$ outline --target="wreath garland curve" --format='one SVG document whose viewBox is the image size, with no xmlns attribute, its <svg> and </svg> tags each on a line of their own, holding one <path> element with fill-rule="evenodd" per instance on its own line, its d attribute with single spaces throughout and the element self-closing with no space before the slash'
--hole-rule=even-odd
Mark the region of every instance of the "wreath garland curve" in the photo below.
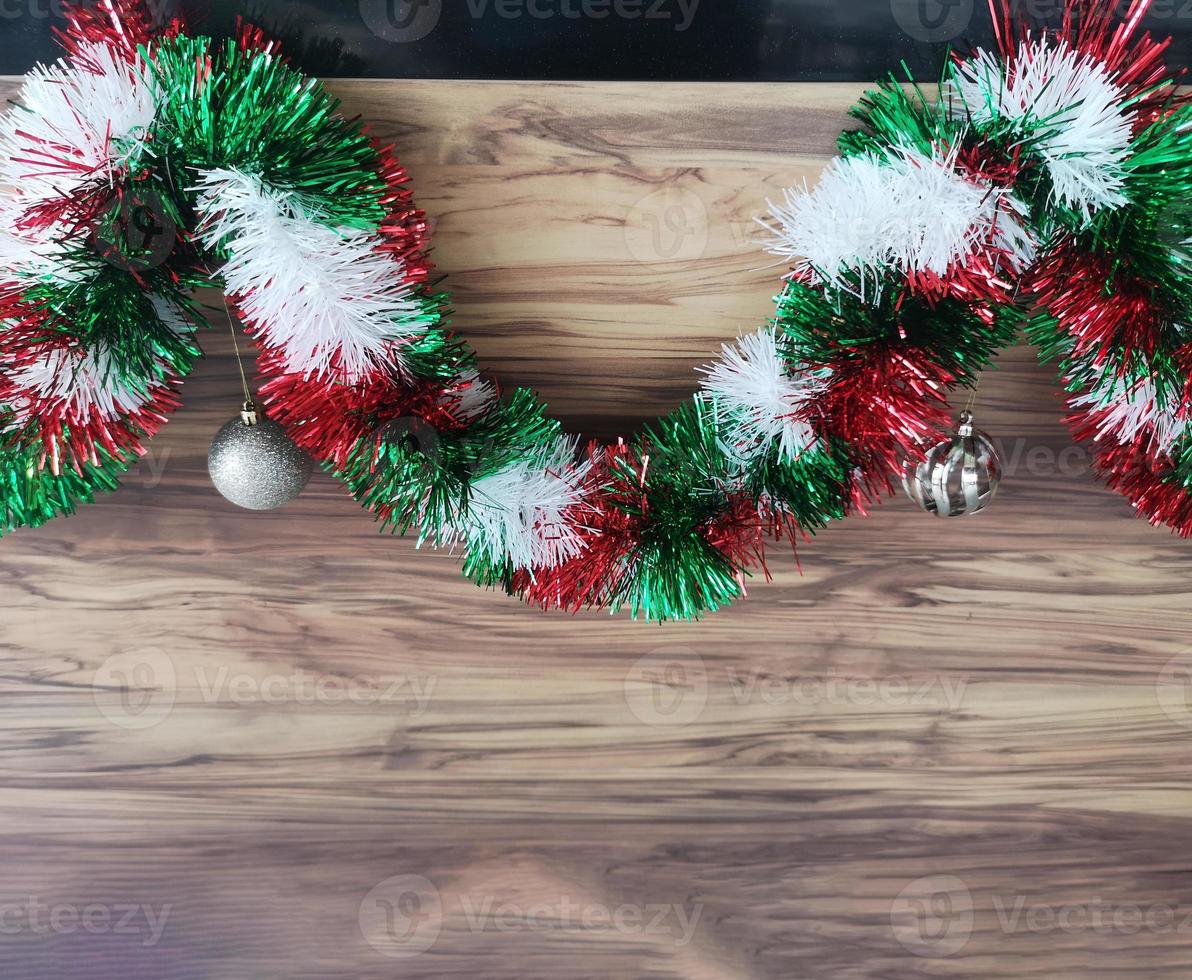
<svg viewBox="0 0 1192 980">
<path fill-rule="evenodd" d="M 41 524 L 112 488 L 179 403 L 179 386 L 199 356 L 192 288 L 220 284 L 257 345 L 267 412 L 388 529 L 461 550 L 468 577 L 547 607 L 624 609 L 653 620 L 692 619 L 739 598 L 773 538 L 794 542 L 886 494 L 903 457 L 921 455 L 949 424 L 948 392 L 969 385 L 1023 324 L 1045 358 L 1058 362 L 1076 437 L 1093 441 L 1099 470 L 1150 521 L 1192 534 L 1192 327 L 1192 111 L 1163 62 L 1165 46 L 1138 27 L 1150 0 L 1134 0 L 1121 18 L 1114 0 L 1068 0 L 1062 25 L 1032 28 L 992 0 L 998 47 L 955 55 L 934 94 L 890 78 L 865 96 L 817 186 L 792 188 L 772 209 L 767 249 L 791 262 L 771 322 L 703 369 L 698 395 L 631 441 L 584 445 L 564 433 L 532 391 L 498 392 L 448 325 L 448 300 L 428 258 L 428 229 L 399 164 L 318 82 L 293 69 L 261 31 L 245 25 L 230 42 L 188 35 L 179 21 L 157 28 L 139 0 L 107 0 L 69 10 L 62 61 L 31 71 L 0 129 L 0 250 L 0 531 Z M 148 200 L 176 232 L 164 262 L 109 254 L 110 229 L 131 203 Z"/>
</svg>

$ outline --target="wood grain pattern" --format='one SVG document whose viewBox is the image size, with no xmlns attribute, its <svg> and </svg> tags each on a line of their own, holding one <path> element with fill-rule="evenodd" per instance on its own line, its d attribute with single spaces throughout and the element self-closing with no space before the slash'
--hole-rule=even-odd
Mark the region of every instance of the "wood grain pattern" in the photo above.
<svg viewBox="0 0 1192 980">
<path fill-rule="evenodd" d="M 981 389 L 981 421 L 1004 441 L 1011 474 L 994 509 L 973 522 L 937 523 L 900 500 L 823 533 L 802 552 L 804 572 L 782 555 L 748 601 L 697 626 L 650 627 L 597 614 L 547 615 L 473 588 L 459 577 L 456 559 L 379 535 L 348 496 L 322 475 L 290 509 L 264 516 L 235 510 L 205 479 L 205 446 L 237 402 L 228 340 L 216 329 L 179 413 L 120 491 L 72 519 L 0 541 L 3 756 L 0 760 L 0 973 L 11 978 L 685 978 L 810 980 L 1184 978 L 1192 969 L 1189 844 L 1192 627 L 1189 546 L 1143 524 L 1088 474 L 1088 453 L 1070 445 L 1050 375 L 1024 347 L 1008 351 Z M 348 106 L 398 141 L 424 207 L 437 218 L 437 259 L 457 296 L 457 324 L 504 383 L 538 386 L 574 430 L 605 436 L 631 430 L 691 393 L 694 366 L 769 315 L 776 273 L 749 243 L 764 197 L 821 169 L 858 86 L 336 83 Z"/>
</svg>

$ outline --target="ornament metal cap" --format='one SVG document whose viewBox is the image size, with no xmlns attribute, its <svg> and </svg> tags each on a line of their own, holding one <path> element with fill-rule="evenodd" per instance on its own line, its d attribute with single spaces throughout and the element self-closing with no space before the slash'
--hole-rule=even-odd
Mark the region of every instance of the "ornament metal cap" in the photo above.
<svg viewBox="0 0 1192 980">
<path fill-rule="evenodd" d="M 259 412 L 255 402 L 251 400 L 248 400 L 243 403 L 240 414 L 241 420 L 245 426 L 255 426 L 260 423 Z"/>
</svg>

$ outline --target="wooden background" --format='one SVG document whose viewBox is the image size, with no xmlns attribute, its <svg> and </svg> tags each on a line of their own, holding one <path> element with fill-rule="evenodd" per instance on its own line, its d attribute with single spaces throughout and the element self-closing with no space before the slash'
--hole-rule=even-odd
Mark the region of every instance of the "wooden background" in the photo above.
<svg viewBox="0 0 1192 980">
<path fill-rule="evenodd" d="M 1139 521 L 1088 473 L 1088 454 L 1068 441 L 1051 377 L 1024 347 L 1007 352 L 983 386 L 978 418 L 1004 442 L 1010 474 L 993 510 L 971 522 L 940 523 L 900 499 L 820 535 L 796 561 L 782 554 L 748 601 L 699 625 L 649 626 L 596 614 L 543 614 L 465 583 L 454 558 L 379 535 L 346 493 L 320 474 L 300 501 L 273 515 L 241 512 L 218 497 L 205 478 L 205 447 L 238 402 L 226 331 L 214 331 L 183 408 L 121 491 L 74 518 L 1 541 L 0 972 L 7 978 L 632 978 L 839 980 L 913 978 L 1185 978 L 1192 972 L 1191 547 Z M 356 83 L 336 84 L 348 106 L 400 143 L 424 207 L 438 220 L 436 257 L 456 293 L 459 326 L 503 383 L 538 386 L 574 430 L 605 436 L 630 430 L 689 396 L 697 364 L 768 317 L 778 271 L 751 243 L 766 196 L 820 171 L 858 86 Z"/>
</svg>

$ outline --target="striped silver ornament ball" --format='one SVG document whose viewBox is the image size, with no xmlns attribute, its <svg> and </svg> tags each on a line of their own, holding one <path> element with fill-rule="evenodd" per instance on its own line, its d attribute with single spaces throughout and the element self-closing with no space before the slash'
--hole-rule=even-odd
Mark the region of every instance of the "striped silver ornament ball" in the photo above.
<svg viewBox="0 0 1192 980">
<path fill-rule="evenodd" d="M 222 427 L 212 441 L 208 456 L 209 474 L 218 492 L 233 504 L 249 510 L 262 511 L 278 508 L 297 497 L 309 481 L 313 466 L 311 458 L 290 439 L 281 425 L 256 413 L 255 409 L 246 405 L 245 412 Z"/>
<path fill-rule="evenodd" d="M 903 484 L 908 496 L 924 510 L 942 517 L 959 517 L 980 513 L 991 503 L 1001 479 L 1003 468 L 1002 457 L 988 436 L 974 427 L 971 414 L 966 412 L 962 414 L 956 436 L 933 447 L 920 463 L 909 459 L 904 467 Z"/>
</svg>

